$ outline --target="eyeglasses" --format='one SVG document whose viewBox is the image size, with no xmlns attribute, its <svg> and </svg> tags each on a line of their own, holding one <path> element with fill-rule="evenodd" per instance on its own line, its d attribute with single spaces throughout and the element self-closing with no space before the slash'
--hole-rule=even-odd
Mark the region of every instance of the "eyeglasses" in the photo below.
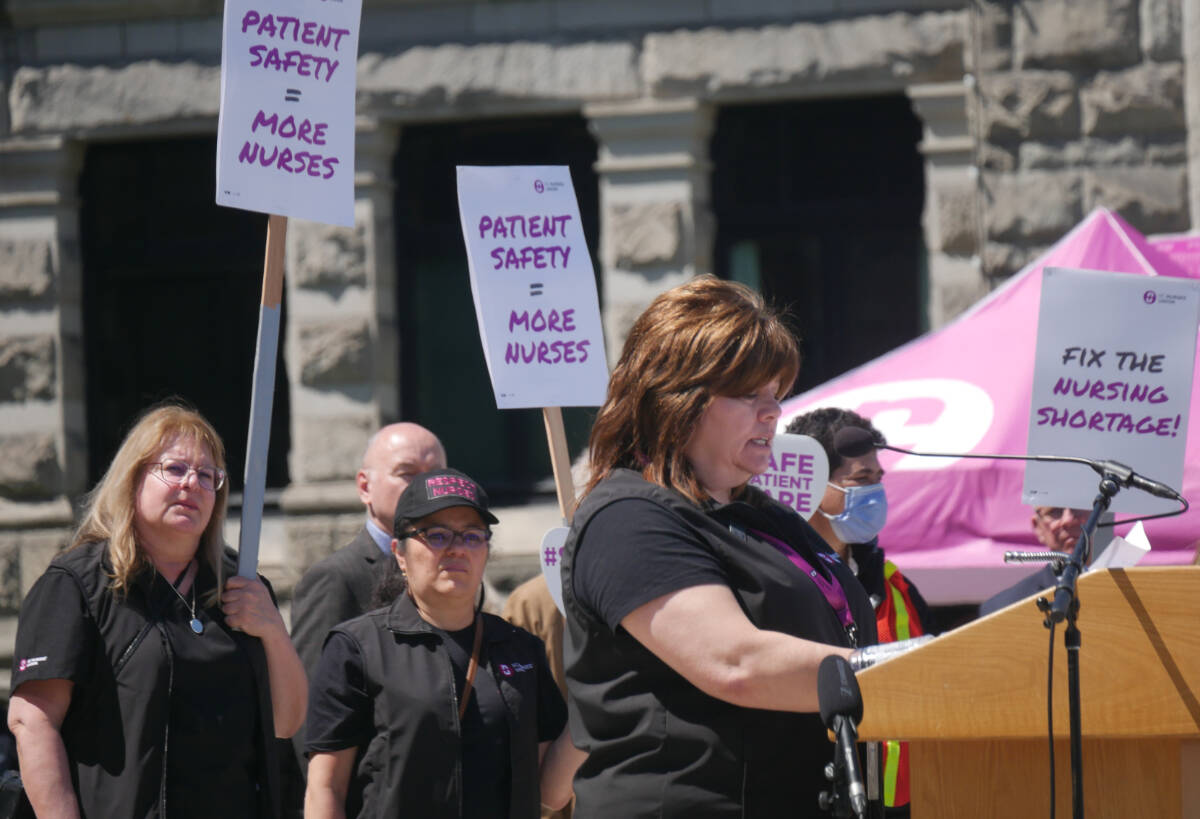
<svg viewBox="0 0 1200 819">
<path fill-rule="evenodd" d="M 457 540 L 469 549 L 486 548 L 493 533 L 489 529 L 478 527 L 469 527 L 461 531 L 457 531 L 443 526 L 431 526 L 426 528 L 408 530 L 400 536 L 405 537 L 416 537 L 431 548 L 438 550 L 449 548 Z"/>
<path fill-rule="evenodd" d="M 168 485 L 177 486 L 183 484 L 192 472 L 196 475 L 199 486 L 206 491 L 218 491 L 224 484 L 227 475 L 223 470 L 212 467 L 196 467 L 184 461 L 172 459 L 149 464 L 152 468 L 151 473 Z"/>
<path fill-rule="evenodd" d="M 1081 522 L 1086 520 L 1090 513 L 1086 510 L 1077 509 L 1065 507 L 1040 507 L 1036 510 L 1040 518 L 1048 522 L 1059 521 L 1064 520 L 1067 512 L 1071 513 L 1073 520 Z"/>
</svg>

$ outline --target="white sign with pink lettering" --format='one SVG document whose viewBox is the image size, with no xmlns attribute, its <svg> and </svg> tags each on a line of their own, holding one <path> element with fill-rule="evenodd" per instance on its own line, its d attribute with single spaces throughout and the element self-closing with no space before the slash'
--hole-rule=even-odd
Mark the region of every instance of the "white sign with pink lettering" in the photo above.
<svg viewBox="0 0 1200 819">
<path fill-rule="evenodd" d="M 226 0 L 224 15 L 220 113 L 217 150 L 217 204 L 345 226 L 354 225 L 355 112 L 356 70 L 361 0 Z"/>
<path fill-rule="evenodd" d="M 1143 475 L 1179 488 L 1182 483 L 1200 306 L 1200 281 L 1048 267 L 1043 272 L 1027 452 L 1117 461 Z M 1028 504 L 1090 508 L 1097 493 L 1099 476 L 1082 467 L 1035 461 L 1026 465 L 1022 500 Z M 1171 511 L 1178 504 L 1137 491 L 1124 491 L 1113 500 L 1114 512 L 1143 514 Z"/>
<path fill-rule="evenodd" d="M 600 405 L 604 401 L 608 376 L 595 277 L 568 166 L 524 166 L 490 167 L 458 166 L 458 197 L 477 319 L 498 409 Z"/>
<path fill-rule="evenodd" d="M 786 433 L 777 433 L 772 442 L 772 457 L 767 471 L 750 479 L 749 483 L 757 487 L 776 500 L 795 511 L 807 520 L 812 516 L 821 502 L 829 476 L 829 459 L 820 443 L 810 436 Z"/>
</svg>

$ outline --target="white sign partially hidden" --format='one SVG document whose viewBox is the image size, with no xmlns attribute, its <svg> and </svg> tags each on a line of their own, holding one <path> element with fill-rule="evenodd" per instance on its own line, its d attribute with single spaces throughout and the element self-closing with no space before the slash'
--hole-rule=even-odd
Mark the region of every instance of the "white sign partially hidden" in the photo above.
<svg viewBox="0 0 1200 819">
<path fill-rule="evenodd" d="M 565 615 L 565 611 L 562 596 L 561 573 L 561 565 L 566 541 L 570 530 L 566 527 L 557 527 L 548 531 L 541 542 L 539 560 L 549 592 L 559 611 Z"/>
<path fill-rule="evenodd" d="M 1144 476 L 1181 488 L 1200 308 L 1200 282 L 1184 279 L 1047 268 L 1043 274 L 1027 452 L 1034 454 L 1066 455 L 1121 462 Z M 1083 466 L 1033 462 L 1026 464 L 1023 499 L 1028 504 L 1090 508 L 1098 490 L 1099 475 Z M 1147 514 L 1178 509 L 1178 504 L 1131 488 L 1118 493 L 1111 508 L 1118 513 Z"/>
<path fill-rule="evenodd" d="M 1125 537 L 1113 537 L 1111 542 L 1093 561 L 1086 571 L 1127 568 L 1137 564 L 1150 552 L 1151 547 L 1142 522 L 1138 521 Z"/>
<path fill-rule="evenodd" d="M 584 236 L 569 169 L 565 166 L 457 167 L 459 208 L 468 255 L 471 286 L 486 360 L 499 409 L 562 406 L 598 406 L 604 401 L 608 375 L 594 271 Z"/>
<path fill-rule="evenodd" d="M 354 171 L 356 67 L 361 0 L 225 0 L 220 111 L 217 151 L 217 204 L 345 226 L 354 225 Z"/>
<path fill-rule="evenodd" d="M 751 478 L 750 484 L 762 490 L 774 499 L 794 510 L 806 520 L 810 518 L 820 503 L 828 482 L 829 470 L 828 457 L 820 443 L 810 436 L 787 433 L 776 434 L 772 442 L 772 454 L 770 466 L 766 472 Z"/>
</svg>

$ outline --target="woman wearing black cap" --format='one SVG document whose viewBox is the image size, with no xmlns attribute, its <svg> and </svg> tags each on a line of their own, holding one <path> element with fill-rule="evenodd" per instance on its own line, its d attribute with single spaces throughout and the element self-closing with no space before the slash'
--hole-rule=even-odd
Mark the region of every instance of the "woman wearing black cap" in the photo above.
<svg viewBox="0 0 1200 819">
<path fill-rule="evenodd" d="M 477 607 L 492 534 L 487 525 L 499 522 L 488 510 L 486 492 L 460 471 L 445 469 L 422 474 L 406 490 L 397 504 L 392 550 L 406 586 L 392 604 L 342 624 L 330 633 L 312 681 L 306 746 L 310 759 L 304 815 L 309 818 L 410 815 L 423 817 L 538 817 L 541 803 L 560 808 L 570 798 L 572 776 L 581 756 L 570 744 L 564 704 L 551 676 L 541 640 Z"/>
</svg>

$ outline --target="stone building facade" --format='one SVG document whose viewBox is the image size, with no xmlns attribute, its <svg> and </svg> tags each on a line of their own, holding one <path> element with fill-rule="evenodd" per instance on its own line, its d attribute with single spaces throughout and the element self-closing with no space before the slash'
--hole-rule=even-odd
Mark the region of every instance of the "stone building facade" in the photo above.
<svg viewBox="0 0 1200 819">
<path fill-rule="evenodd" d="M 268 567 L 285 589 L 303 567 L 349 538 L 362 516 L 350 480 L 367 433 L 400 415 L 401 347 L 397 323 L 397 263 L 406 252 L 395 234 L 395 159 L 404 130 L 420 124 L 568 114 L 583 117 L 596 143 L 599 237 L 596 257 L 610 357 L 635 316 L 656 293 L 695 274 L 714 270 L 715 213 L 710 148 L 716 113 L 729 106 L 893 94 L 906 97 L 923 130 L 918 147 L 924 166 L 925 327 L 936 327 L 957 315 L 1099 205 L 1114 208 L 1144 233 L 1188 230 L 1200 201 L 1192 166 L 1200 157 L 1200 0 L 499 0 L 365 0 L 359 60 L 355 228 L 293 223 L 287 235 L 288 482 L 278 497 L 281 543 Z M 86 270 L 80 247 L 80 173 L 88 146 L 216 132 L 222 3 L 212 0 L 3 0 L 0 38 L 0 394 L 0 610 L 13 613 L 23 592 L 68 539 L 75 508 L 89 483 L 85 345 L 82 319 Z"/>
</svg>

